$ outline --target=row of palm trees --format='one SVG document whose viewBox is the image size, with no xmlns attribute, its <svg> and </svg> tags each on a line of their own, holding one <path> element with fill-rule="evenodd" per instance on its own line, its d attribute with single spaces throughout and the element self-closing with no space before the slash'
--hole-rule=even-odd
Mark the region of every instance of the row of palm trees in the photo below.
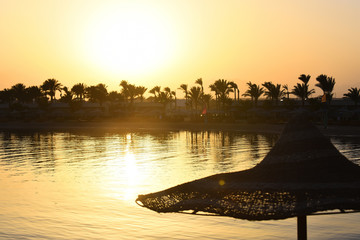
<svg viewBox="0 0 360 240">
<path fill-rule="evenodd" d="M 301 74 L 298 78 L 301 82 L 296 84 L 290 92 L 288 86 L 288 85 L 273 84 L 272 82 L 266 82 L 262 84 L 262 87 L 258 85 L 248 82 L 248 88 L 243 96 L 251 97 L 255 107 L 259 98 L 263 95 L 268 99 L 269 99 L 277 105 L 280 99 L 289 99 L 290 94 L 291 94 L 301 99 L 302 105 L 303 107 L 310 96 L 315 93 L 315 90 L 309 87 L 309 81 L 311 77 L 310 75 Z M 330 104 L 333 97 L 333 92 L 335 84 L 335 78 L 328 76 L 324 74 L 320 74 L 316 79 L 317 83 L 316 82 L 315 86 L 320 88 L 323 92 L 321 101 L 325 103 Z M 344 94 L 344 98 L 348 98 L 354 102 L 356 106 L 360 99 L 360 89 L 351 87 L 353 88 L 348 89 L 348 92 Z"/>
<path fill-rule="evenodd" d="M 76 83 L 71 89 L 62 85 L 57 79 L 47 79 L 42 85 L 26 87 L 22 82 L 17 84 L 8 89 L 0 90 L 0 102 L 6 102 L 10 103 L 15 102 L 23 103 L 28 102 L 53 102 L 56 98 L 56 92 L 60 93 L 59 101 L 69 103 L 75 101 L 85 101 L 98 102 L 100 105 L 106 101 L 115 102 L 126 102 L 131 106 L 135 100 L 140 101 L 144 101 L 147 88 L 143 86 L 137 86 L 126 81 L 122 80 L 119 85 L 121 87 L 120 91 L 114 91 L 108 92 L 106 85 L 101 83 L 93 86 L 87 86 L 83 83 Z M 195 85 L 190 87 L 188 84 L 180 84 L 179 89 L 183 91 L 187 109 L 199 110 L 199 108 L 209 108 L 211 102 L 215 102 L 215 105 L 218 110 L 225 110 L 229 105 L 240 103 L 240 92 L 236 83 L 222 79 L 218 79 L 214 83 L 209 85 L 211 92 L 214 92 L 214 97 L 210 94 L 204 93 L 204 87 L 202 78 L 195 80 Z M 301 99 L 302 106 L 316 90 L 309 87 L 310 75 L 301 74 L 298 78 L 301 82 L 294 85 L 290 91 L 288 85 L 275 84 L 269 81 L 265 82 L 261 85 L 250 82 L 246 82 L 248 89 L 241 95 L 245 97 L 250 97 L 253 106 L 257 106 L 258 100 L 262 95 L 270 100 L 271 104 L 278 105 L 280 100 L 289 100 L 291 94 Z M 172 90 L 168 87 L 162 88 L 158 85 L 147 91 L 152 95 L 146 100 L 161 103 L 165 106 L 176 104 L 176 90 Z M 335 78 L 322 74 L 317 77 L 315 86 L 320 88 L 323 92 L 322 101 L 330 104 L 333 95 L 333 91 L 335 84 Z M 359 101 L 360 89 L 356 88 L 350 88 L 343 96 L 352 100 L 357 105 Z M 233 93 L 233 99 L 229 96 Z"/>
</svg>

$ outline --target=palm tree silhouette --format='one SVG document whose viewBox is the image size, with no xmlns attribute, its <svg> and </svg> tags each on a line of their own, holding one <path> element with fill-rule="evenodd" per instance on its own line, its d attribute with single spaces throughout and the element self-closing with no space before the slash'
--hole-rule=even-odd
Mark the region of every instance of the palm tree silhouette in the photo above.
<svg viewBox="0 0 360 240">
<path fill-rule="evenodd" d="M 335 84 L 335 78 L 331 77 L 326 76 L 328 75 L 322 74 L 315 79 L 319 82 L 318 83 L 314 85 L 322 89 L 323 91 L 323 93 L 326 97 L 326 102 L 330 104 L 333 94 L 332 92 Z"/>
<path fill-rule="evenodd" d="M 122 88 L 121 92 L 124 96 L 126 100 L 130 100 L 130 105 L 131 107 L 137 94 L 136 86 L 132 84 L 129 84 L 126 80 L 122 80 L 120 84 L 120 85 Z"/>
<path fill-rule="evenodd" d="M 305 104 L 305 100 L 307 100 L 309 96 L 315 92 L 314 89 L 309 90 L 307 85 L 303 83 L 304 84 L 296 83 L 298 84 L 294 86 L 294 88 L 291 93 L 296 96 L 300 98 L 302 102 L 302 106 L 306 105 Z"/>
<path fill-rule="evenodd" d="M 147 88 L 143 86 L 136 86 L 135 93 L 136 91 L 136 96 L 138 96 L 138 98 L 139 98 L 142 103 L 144 99 L 144 95 L 147 90 Z"/>
<path fill-rule="evenodd" d="M 24 103 L 26 100 L 27 94 L 25 85 L 21 83 L 20 83 L 13 85 L 10 90 L 11 90 L 16 100 L 17 99 L 20 103 Z"/>
<path fill-rule="evenodd" d="M 353 88 L 353 87 L 347 90 L 349 91 L 343 95 L 345 99 L 346 98 L 347 98 L 354 102 L 355 106 L 357 106 L 357 105 L 360 100 L 360 89 L 356 88 Z"/>
<path fill-rule="evenodd" d="M 65 94 L 63 95 L 61 94 L 60 102 L 61 101 L 66 103 L 70 103 L 71 102 L 73 97 L 73 93 L 65 86 L 62 88 L 62 92 L 63 90 Z"/>
<path fill-rule="evenodd" d="M 169 87 L 165 87 L 163 91 L 160 90 L 160 86 L 158 89 L 156 86 L 155 91 L 157 92 L 158 90 L 157 98 L 156 96 L 156 101 L 163 104 L 164 112 L 166 109 L 166 107 L 168 103 L 171 103 L 172 99 L 172 95 L 171 91 Z"/>
<path fill-rule="evenodd" d="M 0 91 L 0 102 L 5 103 L 9 103 L 9 104 L 13 101 L 15 97 L 12 90 L 7 88 L 3 89 L 5 90 Z"/>
<path fill-rule="evenodd" d="M 33 86 L 26 88 L 27 101 L 30 102 L 38 101 L 43 95 L 40 88 L 37 86 Z"/>
<path fill-rule="evenodd" d="M 247 81 L 248 88 L 243 95 L 244 96 L 252 97 L 251 98 L 252 102 L 253 102 L 255 107 L 257 106 L 258 98 L 264 93 L 264 89 L 258 85 L 256 84 L 254 84 L 249 81 L 248 83 Z"/>
<path fill-rule="evenodd" d="M 180 87 L 181 90 L 183 90 L 185 97 L 185 106 L 188 107 L 188 102 L 189 98 L 188 93 L 188 85 L 186 84 L 181 84 Z"/>
<path fill-rule="evenodd" d="M 312 94 L 316 91 L 314 89 L 310 89 L 309 91 L 309 87 L 308 83 L 311 77 L 310 75 L 301 74 L 301 75 L 297 78 L 303 82 L 302 84 L 296 83 L 298 84 L 294 86 L 294 88 L 291 93 L 296 96 L 300 98 L 302 102 L 302 105 L 304 108 L 305 102 L 311 94 Z"/>
<path fill-rule="evenodd" d="M 89 100 L 93 102 L 98 102 L 102 107 L 102 103 L 106 100 L 108 94 L 107 90 L 107 86 L 104 84 L 100 83 L 99 85 L 93 86 L 88 87 L 86 90 Z"/>
<path fill-rule="evenodd" d="M 219 96 L 219 92 L 215 84 L 216 83 L 209 85 L 210 90 L 215 92 L 215 97 L 216 107 L 218 111 L 219 105 L 219 100 L 218 102 Z"/>
<path fill-rule="evenodd" d="M 50 96 L 51 103 L 54 100 L 55 98 L 56 91 L 57 91 L 61 92 L 62 86 L 60 82 L 58 80 L 54 79 L 48 79 L 41 85 L 41 89 L 45 92 L 45 94 Z"/>
<path fill-rule="evenodd" d="M 213 86 L 214 86 L 218 95 L 217 100 L 221 103 L 223 110 L 225 107 L 225 105 L 228 99 L 228 96 L 230 92 L 233 92 L 232 86 L 231 82 L 228 81 L 223 79 L 219 79 L 215 81 Z M 210 88 L 212 86 L 211 84 Z"/>
<path fill-rule="evenodd" d="M 159 96 L 160 97 L 161 88 L 160 86 L 156 86 L 154 87 L 148 92 L 154 95 L 153 97 L 155 101 L 158 101 Z"/>
<path fill-rule="evenodd" d="M 168 87 L 166 87 L 165 86 L 164 91 L 166 94 L 166 98 L 169 100 L 170 104 L 170 109 L 171 107 L 171 102 L 173 101 L 173 97 L 175 97 L 175 105 L 176 103 L 176 98 L 175 94 L 176 95 L 175 91 L 170 91 L 172 90 Z"/>
<path fill-rule="evenodd" d="M 71 93 L 72 91 L 80 101 L 82 101 L 85 95 L 86 91 L 86 85 L 83 83 L 77 83 L 79 84 L 75 84 L 71 89 Z"/>
<path fill-rule="evenodd" d="M 111 103 L 116 102 L 118 102 L 124 100 L 124 98 L 123 94 L 120 93 L 116 91 L 111 91 L 108 95 L 108 99 L 109 99 Z"/>
<path fill-rule="evenodd" d="M 311 77 L 310 75 L 301 74 L 298 78 L 300 80 L 305 84 L 308 85 L 308 83 Z"/>
<path fill-rule="evenodd" d="M 237 101 L 237 95 L 239 95 L 239 91 L 238 86 L 236 83 L 231 81 L 230 83 L 229 83 L 233 90 L 234 94 L 234 101 Z M 239 99 L 239 96 L 238 97 Z"/>
<path fill-rule="evenodd" d="M 200 78 L 196 80 L 195 83 L 200 85 L 202 94 L 204 93 L 203 83 L 202 78 Z"/>
<path fill-rule="evenodd" d="M 210 102 L 212 98 L 211 94 L 203 94 L 202 97 L 203 102 L 205 106 L 207 109 L 208 111 L 210 107 Z"/>
<path fill-rule="evenodd" d="M 288 100 L 289 100 L 289 96 L 290 94 L 289 89 L 287 84 L 283 85 L 284 94 L 286 95 Z"/>
<path fill-rule="evenodd" d="M 278 102 L 280 98 L 284 95 L 284 89 L 281 89 L 281 85 L 280 84 L 276 84 L 276 85 L 271 82 L 266 82 L 262 84 L 266 89 L 264 94 L 267 98 L 271 99 L 271 101 L 275 102 L 276 105 L 278 105 Z"/>
<path fill-rule="evenodd" d="M 201 101 L 202 97 L 201 87 L 194 87 L 196 86 L 192 87 L 189 91 L 189 97 L 191 104 L 191 105 L 195 107 L 195 112 L 197 112 L 199 102 Z"/>
</svg>

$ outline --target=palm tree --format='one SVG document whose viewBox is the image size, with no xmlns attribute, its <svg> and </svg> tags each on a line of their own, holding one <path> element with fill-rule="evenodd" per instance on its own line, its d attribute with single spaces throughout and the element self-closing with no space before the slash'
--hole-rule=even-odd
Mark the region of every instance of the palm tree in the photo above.
<svg viewBox="0 0 360 240">
<path fill-rule="evenodd" d="M 81 100 L 79 101 L 82 101 L 84 97 L 86 92 L 86 88 L 87 88 L 84 83 L 77 83 L 79 84 L 75 84 L 71 89 L 71 93 L 72 92 L 77 96 L 75 97 Z"/>
<path fill-rule="evenodd" d="M 349 92 L 344 94 L 344 98 L 348 98 L 352 101 L 353 101 L 356 107 L 360 99 L 360 89 L 356 88 L 352 88 L 348 89 L 348 91 Z"/>
<path fill-rule="evenodd" d="M 169 87 L 165 87 L 164 90 L 165 93 L 169 95 L 168 96 L 172 97 L 171 96 L 171 89 Z"/>
<path fill-rule="evenodd" d="M 219 108 L 219 104 L 218 100 L 219 96 L 219 92 L 215 84 L 216 83 L 209 85 L 210 90 L 215 92 L 215 100 L 217 109 Z"/>
<path fill-rule="evenodd" d="M 101 106 L 102 104 L 102 103 L 106 101 L 108 95 L 107 86 L 105 84 L 101 83 L 100 84 L 96 85 L 97 93 L 96 98 L 98 102 L 99 102 Z"/>
<path fill-rule="evenodd" d="M 234 82 L 230 81 L 232 82 L 229 83 L 232 88 L 233 88 L 234 96 L 234 101 L 238 100 L 237 99 L 237 94 L 239 95 L 238 87 L 238 85 Z M 239 97 L 238 95 L 238 99 Z"/>
<path fill-rule="evenodd" d="M 87 95 L 90 101 L 94 102 L 98 102 L 100 105 L 101 107 L 102 103 L 106 100 L 108 94 L 107 90 L 107 86 L 104 84 L 101 83 L 95 86 L 91 86 L 86 89 Z"/>
<path fill-rule="evenodd" d="M 209 109 L 210 105 L 210 102 L 212 98 L 211 94 L 203 94 L 202 97 L 202 99 L 207 109 Z"/>
<path fill-rule="evenodd" d="M 11 103 L 14 99 L 14 95 L 12 90 L 5 88 L 7 89 L 5 89 L 1 91 L 0 92 L 0 102 L 5 103 Z"/>
<path fill-rule="evenodd" d="M 301 74 L 298 78 L 300 80 L 305 84 L 307 85 L 311 77 L 310 75 Z"/>
<path fill-rule="evenodd" d="M 287 84 L 285 84 L 284 86 L 283 84 L 283 89 L 284 95 L 286 95 L 288 100 L 289 100 L 289 96 L 290 94 L 289 89 Z"/>
<path fill-rule="evenodd" d="M 164 112 L 166 108 L 166 106 L 170 101 L 171 103 L 172 97 L 171 99 L 171 94 L 168 94 L 172 91 L 159 91 L 155 99 L 155 101 L 163 104 Z M 156 88 L 155 90 L 157 90 Z"/>
<path fill-rule="evenodd" d="M 304 83 L 303 84 L 297 83 L 298 84 L 294 86 L 294 88 L 291 93 L 300 98 L 302 102 L 302 106 L 306 105 L 305 104 L 305 100 L 307 100 L 309 96 L 315 92 L 314 89 L 309 90 L 308 87 L 308 85 Z"/>
<path fill-rule="evenodd" d="M 135 93 L 136 91 L 136 94 L 140 100 L 142 103 L 144 99 L 144 95 L 147 90 L 147 88 L 143 86 L 136 86 Z"/>
<path fill-rule="evenodd" d="M 302 102 L 302 106 L 304 107 L 305 103 L 309 96 L 315 92 L 314 89 L 310 89 L 309 91 L 309 87 L 308 83 L 311 77 L 310 75 L 301 74 L 301 75 L 297 78 L 303 82 L 302 84 L 296 83 L 298 84 L 294 86 L 294 88 L 291 93 L 296 96 L 300 98 Z"/>
<path fill-rule="evenodd" d="M 191 104 L 191 106 L 194 106 L 196 113 L 197 111 L 198 105 L 201 100 L 202 96 L 201 88 L 199 87 L 195 87 L 195 86 L 191 88 L 189 92 L 189 97 Z"/>
<path fill-rule="evenodd" d="M 284 95 L 284 89 L 281 89 L 281 84 L 277 84 L 271 89 L 272 93 L 272 97 L 276 104 L 277 105 L 279 101 Z"/>
<path fill-rule="evenodd" d="M 41 89 L 45 92 L 45 94 L 50 96 L 50 100 L 53 101 L 55 98 L 56 91 L 57 91 L 61 92 L 62 86 L 60 82 L 59 84 L 59 81 L 55 79 L 48 79 L 41 85 Z"/>
<path fill-rule="evenodd" d="M 70 103 L 72 101 L 73 93 L 70 91 L 69 90 L 65 85 L 62 89 L 63 90 L 65 94 L 63 95 L 61 94 L 60 102 L 61 101 L 66 103 Z"/>
<path fill-rule="evenodd" d="M 137 94 L 136 86 L 132 84 L 129 84 L 126 80 L 122 80 L 120 84 L 120 85 L 122 88 L 121 93 L 124 95 L 125 99 L 130 100 L 130 104 L 132 105 Z"/>
<path fill-rule="evenodd" d="M 188 102 L 189 98 L 188 93 L 188 85 L 186 84 L 181 84 L 179 89 L 183 90 L 185 97 L 185 105 L 187 109 L 188 106 Z"/>
<path fill-rule="evenodd" d="M 122 101 L 124 97 L 123 94 L 120 93 L 116 91 L 112 91 L 108 94 L 108 98 L 111 103 Z"/>
<path fill-rule="evenodd" d="M 174 96 L 174 98 L 175 106 L 174 107 L 176 111 L 177 108 L 177 100 L 176 91 L 171 91 L 172 96 Z"/>
<path fill-rule="evenodd" d="M 33 86 L 26 88 L 27 101 L 30 102 L 38 101 L 43 95 L 40 88 L 37 86 Z"/>
<path fill-rule="evenodd" d="M 326 76 L 328 75 L 321 74 L 315 79 L 319 82 L 318 83 L 314 85 L 322 89 L 324 94 L 326 98 L 326 102 L 330 104 L 333 94 L 332 92 L 335 84 L 335 78 L 331 77 Z"/>
<path fill-rule="evenodd" d="M 15 99 L 17 99 L 19 102 L 24 103 L 26 100 L 27 94 L 25 85 L 21 83 L 20 83 L 13 85 L 10 89 L 14 95 Z"/>
<path fill-rule="evenodd" d="M 284 89 L 281 89 L 281 85 L 280 84 L 276 84 L 276 85 L 271 82 L 264 82 L 266 83 L 262 84 L 266 89 L 264 95 L 268 98 L 272 100 L 270 101 L 274 101 L 277 106 L 279 100 L 284 94 Z"/>
<path fill-rule="evenodd" d="M 160 86 L 156 86 L 154 87 L 148 92 L 154 95 L 153 98 L 156 100 L 154 101 L 158 101 L 157 99 L 159 98 L 161 90 L 161 87 Z"/>
<path fill-rule="evenodd" d="M 173 100 L 173 96 L 175 96 L 175 92 L 174 91 L 170 91 L 172 90 L 168 87 L 165 87 L 164 89 L 164 93 L 165 92 L 170 103 L 170 107 L 171 107 L 171 103 Z"/>
<path fill-rule="evenodd" d="M 201 92 L 204 93 L 203 83 L 202 78 L 200 78 L 196 80 L 195 83 L 200 85 L 201 89 Z"/>
<path fill-rule="evenodd" d="M 230 92 L 233 92 L 231 82 L 228 81 L 223 79 L 219 79 L 214 82 L 214 85 L 210 85 L 210 88 L 214 88 L 215 89 L 218 96 L 217 95 L 217 100 L 222 103 L 223 110 L 228 99 L 228 96 Z"/>
<path fill-rule="evenodd" d="M 258 85 L 256 84 L 254 84 L 249 81 L 248 83 L 247 81 L 248 88 L 243 95 L 244 96 L 252 97 L 251 98 L 252 102 L 253 102 L 255 107 L 257 106 L 258 98 L 264 93 L 264 89 Z"/>
</svg>

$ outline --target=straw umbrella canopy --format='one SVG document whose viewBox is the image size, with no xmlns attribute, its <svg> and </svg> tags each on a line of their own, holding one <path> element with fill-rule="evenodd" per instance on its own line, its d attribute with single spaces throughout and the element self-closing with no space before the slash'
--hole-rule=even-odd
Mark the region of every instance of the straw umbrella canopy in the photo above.
<svg viewBox="0 0 360 240">
<path fill-rule="evenodd" d="M 340 209 L 342 213 L 346 210 L 360 210 L 360 167 L 350 161 L 337 150 L 330 141 L 303 115 L 292 119 L 285 127 L 277 143 L 259 164 L 250 169 L 237 172 L 217 174 L 183 184 L 158 192 L 138 196 L 137 203 L 152 210 L 159 212 L 188 212 L 199 213 L 203 212 L 218 215 L 250 220 L 275 220 L 298 216 L 298 239 L 306 239 L 306 216 L 321 211 Z"/>
</svg>

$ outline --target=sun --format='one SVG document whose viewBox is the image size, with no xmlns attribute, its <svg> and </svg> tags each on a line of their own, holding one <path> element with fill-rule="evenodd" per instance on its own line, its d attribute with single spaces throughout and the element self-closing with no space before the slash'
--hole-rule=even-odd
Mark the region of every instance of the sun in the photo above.
<svg viewBox="0 0 360 240">
<path fill-rule="evenodd" d="M 140 75 L 145 74 L 163 67 L 170 61 L 174 53 L 174 35 L 166 20 L 161 15 L 142 8 L 125 8 L 125 10 L 119 11 L 106 11 L 94 17 L 87 31 L 86 44 L 86 50 L 89 60 L 96 66 L 108 71 L 124 74 Z"/>
</svg>

